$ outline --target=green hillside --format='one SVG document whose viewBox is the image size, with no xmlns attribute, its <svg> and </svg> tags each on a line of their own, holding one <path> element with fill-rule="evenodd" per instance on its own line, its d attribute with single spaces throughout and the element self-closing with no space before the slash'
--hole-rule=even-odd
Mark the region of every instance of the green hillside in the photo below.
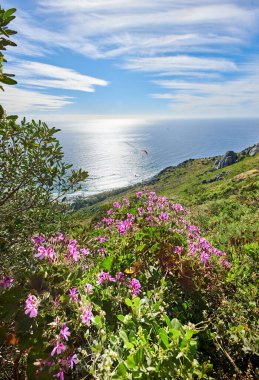
<svg viewBox="0 0 259 380">
<path fill-rule="evenodd" d="M 220 244 L 222 248 L 227 249 L 234 244 L 239 246 L 255 239 L 255 235 L 258 230 L 259 158 L 258 154 L 252 157 L 246 157 L 234 164 L 222 169 L 211 171 L 218 157 L 189 160 L 175 167 L 169 167 L 150 180 L 132 187 L 101 194 L 87 199 L 78 198 L 73 207 L 81 209 L 76 214 L 84 221 L 91 219 L 97 214 L 107 209 L 110 204 L 116 200 L 127 196 L 131 196 L 144 187 L 163 195 L 189 208 L 195 221 L 200 227 L 215 243 Z M 215 177 L 220 173 L 224 173 L 223 179 L 209 183 L 201 183 Z"/>
</svg>

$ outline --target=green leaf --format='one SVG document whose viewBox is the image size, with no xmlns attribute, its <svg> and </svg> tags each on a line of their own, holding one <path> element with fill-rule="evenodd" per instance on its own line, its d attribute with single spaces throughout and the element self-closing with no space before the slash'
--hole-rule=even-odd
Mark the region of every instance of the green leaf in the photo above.
<svg viewBox="0 0 259 380">
<path fill-rule="evenodd" d="M 118 320 L 119 320 L 124 323 L 125 317 L 126 316 L 121 315 L 117 315 Z"/>
<path fill-rule="evenodd" d="M 171 336 L 172 336 L 173 339 L 178 339 L 180 336 L 180 331 L 179 330 L 171 329 L 169 331 Z"/>
<path fill-rule="evenodd" d="M 171 322 L 171 324 L 172 328 L 176 330 L 180 330 L 182 326 L 178 319 L 174 318 Z"/>
<path fill-rule="evenodd" d="M 166 315 L 165 316 L 165 321 L 169 329 L 170 327 L 171 329 L 171 322 L 170 318 Z"/>
<path fill-rule="evenodd" d="M 127 369 L 124 363 L 122 362 L 121 362 L 118 367 L 117 370 L 117 371 L 116 375 L 124 377 L 126 375 L 127 371 Z"/>
<path fill-rule="evenodd" d="M 165 347 L 168 348 L 169 346 L 169 342 L 167 332 L 163 329 L 161 328 L 159 331 L 159 335 Z"/>
<path fill-rule="evenodd" d="M 130 307 L 132 307 L 132 301 L 128 298 L 125 299 L 125 304 Z"/>
<path fill-rule="evenodd" d="M 133 368 L 137 367 L 134 357 L 133 353 L 132 355 L 129 355 L 126 362 L 127 366 L 129 369 L 133 369 Z"/>
<path fill-rule="evenodd" d="M 186 330 L 185 339 L 190 340 L 194 334 L 195 332 L 196 331 L 189 330 L 187 332 Z"/>
<path fill-rule="evenodd" d="M 0 81 L 3 83 L 9 85 L 14 85 L 18 83 L 14 80 L 8 77 L 4 76 L 0 79 Z"/>
<path fill-rule="evenodd" d="M 132 348 L 133 350 L 134 346 L 132 343 L 128 342 L 129 343 L 125 343 L 125 347 L 131 350 Z"/>
<path fill-rule="evenodd" d="M 119 336 L 121 337 L 124 342 L 124 343 L 128 343 L 129 342 L 128 337 L 125 331 L 124 330 L 120 330 L 119 332 Z"/>
<path fill-rule="evenodd" d="M 6 117 L 7 120 L 11 120 L 15 121 L 19 118 L 18 117 L 17 115 L 11 115 Z"/>
<path fill-rule="evenodd" d="M 100 316 L 98 315 L 97 314 L 94 318 L 94 322 L 99 328 L 102 324 L 102 320 Z"/>
<path fill-rule="evenodd" d="M 14 12 L 15 14 L 16 10 L 15 8 L 11 8 L 6 11 L 5 12 L 3 17 L 5 20 L 9 18 L 9 17 L 13 15 Z"/>
<path fill-rule="evenodd" d="M 104 259 L 100 266 L 101 268 L 106 270 L 109 271 L 110 271 L 110 270 L 112 266 L 113 258 L 112 256 L 108 256 L 108 257 Z"/>
<path fill-rule="evenodd" d="M 143 362 L 144 358 L 144 350 L 143 348 L 139 348 L 135 355 L 136 364 L 137 362 L 138 366 L 141 366 Z"/>
</svg>

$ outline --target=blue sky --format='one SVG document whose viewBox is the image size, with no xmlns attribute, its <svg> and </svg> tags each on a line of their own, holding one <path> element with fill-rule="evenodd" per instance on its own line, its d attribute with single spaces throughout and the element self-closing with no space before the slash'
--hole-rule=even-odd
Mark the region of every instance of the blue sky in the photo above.
<svg viewBox="0 0 259 380">
<path fill-rule="evenodd" d="M 18 86 L 6 88 L 1 100 L 8 112 L 59 120 L 63 118 L 72 120 L 80 114 L 95 117 L 186 117 L 190 118 L 205 117 L 259 117 L 259 0 L 72 0 L 5 0 L 1 2 L 4 8 L 17 7 L 17 17 L 12 26 L 19 32 L 15 38 L 18 47 L 7 50 L 8 71 L 16 74 Z"/>
</svg>

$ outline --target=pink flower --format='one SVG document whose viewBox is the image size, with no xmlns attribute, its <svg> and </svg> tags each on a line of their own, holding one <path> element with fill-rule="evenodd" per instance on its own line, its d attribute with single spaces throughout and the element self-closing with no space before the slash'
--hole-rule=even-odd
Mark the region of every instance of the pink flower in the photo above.
<svg viewBox="0 0 259 380">
<path fill-rule="evenodd" d="M 119 221 L 117 225 L 117 228 L 120 234 L 125 234 L 127 230 L 131 228 L 132 227 L 132 223 L 131 220 L 127 219 L 124 221 Z"/>
<path fill-rule="evenodd" d="M 78 299 L 77 287 L 76 289 L 76 287 L 69 289 L 69 295 L 72 299 L 75 303 Z"/>
<path fill-rule="evenodd" d="M 184 247 L 182 246 L 175 246 L 174 252 L 178 254 L 180 254 L 184 252 Z"/>
<path fill-rule="evenodd" d="M 220 264 L 223 266 L 224 266 L 228 269 L 229 269 L 231 265 L 230 262 L 228 262 L 225 258 L 221 258 L 220 260 Z"/>
<path fill-rule="evenodd" d="M 39 235 L 37 236 L 33 236 L 31 239 L 32 243 L 36 245 L 40 245 L 44 242 L 45 238 L 43 235 Z"/>
<path fill-rule="evenodd" d="M 78 245 L 77 244 L 77 240 L 75 239 L 70 239 L 69 241 L 69 245 L 74 246 Z"/>
<path fill-rule="evenodd" d="M 181 204 L 172 204 L 172 209 L 179 212 L 184 210 L 184 209 Z"/>
<path fill-rule="evenodd" d="M 59 241 L 63 241 L 64 239 L 64 237 L 62 233 L 60 231 L 57 235 L 57 240 Z"/>
<path fill-rule="evenodd" d="M 142 216 L 144 212 L 144 211 L 143 207 L 139 207 L 138 210 L 139 217 L 140 216 Z"/>
<path fill-rule="evenodd" d="M 116 202 L 115 203 L 114 201 L 113 206 L 115 209 L 119 209 L 121 207 L 120 203 Z"/>
<path fill-rule="evenodd" d="M 56 255 L 56 254 L 52 249 L 50 246 L 46 251 L 46 256 L 51 260 L 55 259 Z"/>
<path fill-rule="evenodd" d="M 62 328 L 60 332 L 60 337 L 64 338 L 67 342 L 68 340 L 68 338 L 71 334 L 68 327 L 67 327 L 66 323 L 62 323 Z"/>
<path fill-rule="evenodd" d="M 84 323 L 88 326 L 89 326 L 92 319 L 93 319 L 93 315 L 91 311 L 89 306 L 83 306 L 82 311 L 81 318 L 83 323 Z"/>
<path fill-rule="evenodd" d="M 82 247 L 81 252 L 84 256 L 88 256 L 90 253 L 89 249 L 83 248 Z"/>
<path fill-rule="evenodd" d="M 105 255 L 106 252 L 105 247 L 104 249 L 103 247 L 99 249 L 99 253 L 102 255 Z"/>
<path fill-rule="evenodd" d="M 87 282 L 85 289 L 87 295 L 88 295 L 92 294 L 92 290 L 93 288 L 92 284 L 88 283 Z"/>
<path fill-rule="evenodd" d="M 47 254 L 47 253 L 46 249 L 42 246 L 39 246 L 37 250 L 38 254 L 37 252 L 34 256 L 35 258 L 39 258 L 41 260 L 45 258 Z"/>
<path fill-rule="evenodd" d="M 170 219 L 169 214 L 165 212 L 161 212 L 159 216 L 158 217 L 159 220 L 164 221 L 169 221 Z"/>
<path fill-rule="evenodd" d="M 79 253 L 76 248 L 73 244 L 69 244 L 68 246 L 68 250 L 70 255 L 76 263 L 78 261 L 80 257 Z"/>
<path fill-rule="evenodd" d="M 59 354 L 63 353 L 61 352 L 66 350 L 66 346 L 61 342 L 57 342 L 56 346 L 53 349 L 51 353 L 51 356 L 54 356 L 55 354 L 55 353 L 59 355 Z"/>
<path fill-rule="evenodd" d="M 9 288 L 14 281 L 14 279 L 10 278 L 12 277 L 7 276 L 5 277 L 4 277 L 0 284 L 2 287 L 6 289 L 7 288 Z"/>
<path fill-rule="evenodd" d="M 78 363 L 77 356 L 76 354 L 72 354 L 68 357 L 67 361 L 71 369 L 73 369 L 74 365 L 76 365 Z"/>
<path fill-rule="evenodd" d="M 31 294 L 30 293 L 25 302 L 25 313 L 26 315 L 29 314 L 29 317 L 32 318 L 36 317 L 38 313 L 37 307 L 39 302 L 36 296 L 35 296 Z"/>
<path fill-rule="evenodd" d="M 114 219 L 112 218 L 106 218 L 107 217 L 103 218 L 102 222 L 103 221 L 107 226 L 110 226 L 114 221 Z"/>
<path fill-rule="evenodd" d="M 58 378 L 61 380 L 64 380 L 64 371 L 63 370 L 59 370 L 61 371 L 57 373 L 58 374 L 53 375 L 53 377 Z"/>
<path fill-rule="evenodd" d="M 131 291 L 131 293 L 137 296 L 141 291 L 141 285 L 139 281 L 135 278 L 131 279 L 129 287 Z"/>
<path fill-rule="evenodd" d="M 111 277 L 112 276 L 108 273 L 103 271 L 98 275 L 97 282 L 98 285 L 103 283 L 108 284 L 110 282 L 116 282 L 115 278 Z"/>
<path fill-rule="evenodd" d="M 206 253 L 202 253 L 200 258 L 201 262 L 206 263 L 209 261 L 209 255 Z"/>
<path fill-rule="evenodd" d="M 140 191 L 136 193 L 136 196 L 138 199 L 142 197 L 143 193 L 144 192 Z"/>
</svg>

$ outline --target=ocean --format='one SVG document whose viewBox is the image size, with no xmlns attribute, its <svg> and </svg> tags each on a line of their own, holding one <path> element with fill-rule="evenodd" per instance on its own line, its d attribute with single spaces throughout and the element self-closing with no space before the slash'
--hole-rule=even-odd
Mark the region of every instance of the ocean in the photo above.
<svg viewBox="0 0 259 380">
<path fill-rule="evenodd" d="M 134 184 L 150 178 L 166 167 L 175 165 L 189 158 L 209 157 L 223 154 L 228 150 L 233 150 L 237 152 L 247 147 L 259 142 L 259 119 L 217 120 L 176 120 L 142 121 L 121 120 L 117 119 L 108 123 L 104 120 L 97 123 L 81 121 L 80 126 L 76 125 L 73 129 L 73 124 L 59 132 L 58 137 L 63 147 L 66 162 L 73 164 L 75 168 L 81 168 L 88 171 L 89 177 L 83 185 L 81 193 L 87 196 L 101 192 Z"/>
</svg>

